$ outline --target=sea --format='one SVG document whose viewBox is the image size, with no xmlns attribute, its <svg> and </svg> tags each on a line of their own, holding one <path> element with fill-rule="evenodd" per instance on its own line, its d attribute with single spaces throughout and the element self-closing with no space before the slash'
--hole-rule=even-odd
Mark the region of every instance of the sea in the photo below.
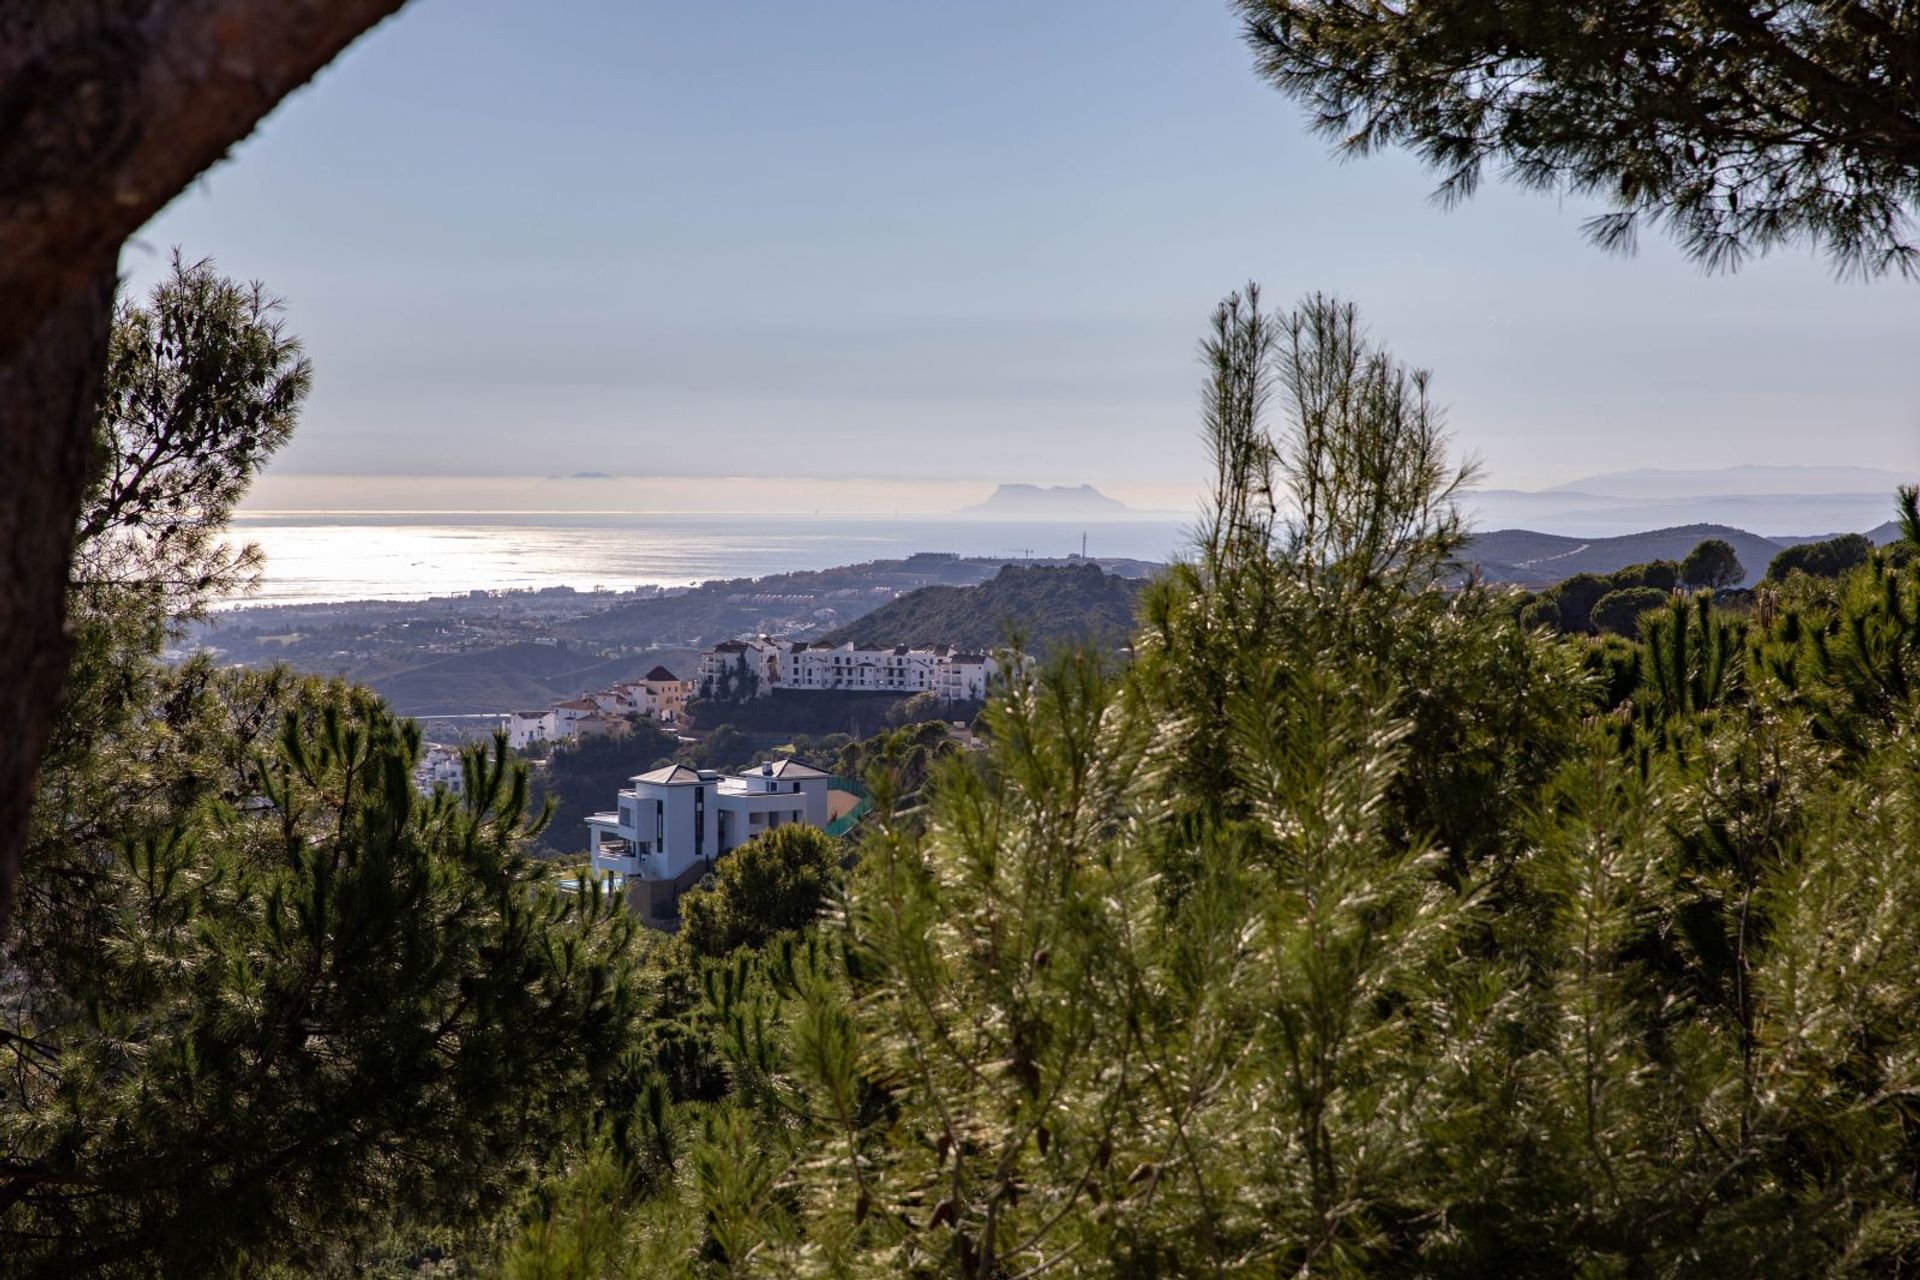
<svg viewBox="0 0 1920 1280">
<path fill-rule="evenodd" d="M 1062 520 L 1022 521 L 903 515 L 503 513 L 371 513 L 249 512 L 233 518 L 231 538 L 260 546 L 267 560 L 259 591 L 227 607 L 361 600 L 405 600 L 460 594 L 474 590 L 568 586 L 580 590 L 627 590 L 818 569 L 934 551 L 1019 561 L 1084 553 L 1092 557 L 1167 561 L 1187 546 L 1192 522 L 1171 517 L 1080 523 Z"/>
</svg>

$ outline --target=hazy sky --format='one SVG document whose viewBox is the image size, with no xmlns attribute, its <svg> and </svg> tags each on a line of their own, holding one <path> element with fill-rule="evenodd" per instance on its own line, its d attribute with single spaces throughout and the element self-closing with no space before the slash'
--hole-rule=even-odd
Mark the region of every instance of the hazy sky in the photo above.
<svg viewBox="0 0 1920 1280">
<path fill-rule="evenodd" d="M 1251 276 L 1278 302 L 1318 288 L 1349 296 L 1399 355 L 1433 369 L 1460 445 L 1482 455 L 1496 484 L 1531 487 L 1625 466 L 1840 462 L 1910 469 L 1920 464 L 1920 283 L 1841 284 L 1804 252 L 1706 278 L 1652 238 L 1632 260 L 1601 254 L 1577 234 L 1586 207 L 1495 187 L 1453 213 L 1430 204 L 1431 177 L 1403 156 L 1337 161 L 1294 104 L 1255 81 L 1234 20 L 1216 0 L 872 0 L 416 1 L 269 118 L 260 133 L 153 222 L 124 258 L 136 286 L 151 280 L 172 243 L 281 292 L 316 365 L 317 385 L 301 429 L 272 476 L 401 474 L 496 477 L 596 470 L 631 476 L 726 475 L 1096 483 L 1139 497 L 1198 481 L 1195 345 L 1215 299 Z"/>
</svg>

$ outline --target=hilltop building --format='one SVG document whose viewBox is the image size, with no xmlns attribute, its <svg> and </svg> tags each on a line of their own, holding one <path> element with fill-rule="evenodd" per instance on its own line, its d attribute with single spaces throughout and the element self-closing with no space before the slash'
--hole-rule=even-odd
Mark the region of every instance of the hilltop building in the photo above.
<svg viewBox="0 0 1920 1280">
<path fill-rule="evenodd" d="M 671 913 L 680 893 L 699 881 L 716 859 L 752 838 L 786 823 L 803 822 L 823 829 L 827 824 L 830 775 L 794 760 L 781 760 L 733 776 L 672 764 L 637 776 L 617 796 L 617 809 L 591 815 L 587 821 L 592 872 L 617 878 L 630 906 L 644 920 Z"/>
<path fill-rule="evenodd" d="M 699 681 L 702 696 L 725 699 L 763 696 L 777 689 L 877 691 L 910 694 L 929 691 L 948 701 L 972 701 L 984 698 L 992 681 L 1003 669 L 1000 656 L 967 652 L 945 645 L 926 647 L 813 643 L 762 636 L 725 642 L 702 654 Z"/>
</svg>

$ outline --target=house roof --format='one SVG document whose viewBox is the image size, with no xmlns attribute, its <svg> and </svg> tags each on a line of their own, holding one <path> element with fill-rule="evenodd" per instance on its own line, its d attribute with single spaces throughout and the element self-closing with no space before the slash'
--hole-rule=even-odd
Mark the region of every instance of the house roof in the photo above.
<svg viewBox="0 0 1920 1280">
<path fill-rule="evenodd" d="M 598 711 L 598 704 L 588 698 L 580 698 L 561 702 L 556 704 L 557 708 L 573 710 Z"/>
<path fill-rule="evenodd" d="M 726 641 L 715 645 L 710 652 L 736 654 L 745 652 L 748 646 L 744 643 L 737 641 Z"/>
<path fill-rule="evenodd" d="M 986 660 L 986 655 L 961 653 L 956 652 L 949 656 L 949 662 L 956 664 L 984 664 Z"/>
<path fill-rule="evenodd" d="M 678 682 L 678 677 L 662 665 L 657 665 L 642 678 L 646 682 Z"/>
<path fill-rule="evenodd" d="M 775 777 L 797 780 L 829 777 L 827 773 L 791 758 L 786 758 L 773 763 L 769 772 Z"/>
<path fill-rule="evenodd" d="M 631 781 L 662 785 L 676 785 L 694 783 L 702 780 L 698 772 L 684 765 L 673 764 L 633 777 Z"/>
</svg>

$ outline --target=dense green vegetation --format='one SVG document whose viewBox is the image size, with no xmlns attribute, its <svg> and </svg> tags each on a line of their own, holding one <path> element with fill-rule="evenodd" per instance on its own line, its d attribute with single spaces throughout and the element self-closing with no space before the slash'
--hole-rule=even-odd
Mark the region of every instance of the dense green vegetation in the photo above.
<svg viewBox="0 0 1920 1280">
<path fill-rule="evenodd" d="M 1054 660 L 993 698 L 967 751 L 941 721 L 803 744 L 867 775 L 877 807 L 851 851 L 792 827 L 749 845 L 689 897 L 682 937 L 645 936 L 614 901 L 557 895 L 527 852 L 543 835 L 528 776 L 499 745 L 467 755 L 462 799 L 414 792 L 419 733 L 362 688 L 156 659 L 168 637 L 253 569 L 220 535 L 248 480 L 291 433 L 310 375 L 271 298 L 179 261 L 153 297 L 118 310 L 100 421 L 99 470 L 76 533 L 70 701 L 43 763 L 14 930 L 0 959 L 0 1270 L 23 1276 L 277 1276 L 457 1271 L 515 1277 L 1273 1276 L 1906 1277 L 1920 1267 L 1920 859 L 1920 493 L 1900 493 L 1897 547 L 1850 537 L 1794 549 L 1733 609 L 1710 591 L 1740 576 L 1718 547 L 1567 581 L 1527 602 L 1461 578 L 1463 469 L 1451 464 L 1428 381 L 1369 339 L 1352 308 L 1321 296 L 1269 315 L 1252 289 L 1220 306 L 1204 348 L 1214 494 L 1190 556 L 1127 603 L 1128 661 L 1117 662 L 1096 610 L 1042 638 Z M 1356 147 L 1413 142 L 1462 195 L 1495 158 L 1525 181 L 1605 190 L 1621 208 L 1595 230 L 1615 244 L 1651 215 L 1711 262 L 1806 235 L 1865 271 L 1903 266 L 1914 183 L 1914 15 L 1889 6 L 1613 5 L 1378 5 L 1242 0 L 1263 70 Z M 662 739 L 582 743 L 548 765 L 553 803 L 596 808 Z M 698 744 L 716 760 L 754 745 L 737 729 Z M 1044 606 L 1064 578 L 1009 580 Z"/>
<path fill-rule="evenodd" d="M 1796 240 L 1818 246 L 1842 268 L 1865 275 L 1913 271 L 1916 253 L 1910 212 L 1920 199 L 1920 141 L 1911 129 L 1910 104 L 1920 83 L 1920 16 L 1908 5 L 1877 0 L 1830 4 L 1608 0 L 1603 5 L 1552 0 L 1507 0 L 1494 10 L 1476 0 L 1362 6 L 1325 0 L 1236 0 L 1261 75 L 1308 106 L 1313 126 L 1356 155 L 1403 145 L 1440 173 L 1440 196 L 1451 203 L 1471 196 L 1488 170 L 1526 186 L 1598 196 L 1614 207 L 1585 225 L 1603 247 L 1630 250 L 1643 223 L 1662 227 L 1703 265 L 1726 268 Z"/>
<path fill-rule="evenodd" d="M 524 852 L 540 818 L 529 812 L 526 775 L 498 747 L 469 755 L 464 800 L 421 799 L 410 779 L 421 739 L 366 692 L 287 676 L 219 671 L 202 659 L 169 670 L 155 656 L 172 629 L 251 568 L 252 553 L 229 550 L 217 535 L 247 478 L 293 429 L 307 370 L 266 296 L 179 261 L 149 299 L 121 306 L 102 421 L 102 472 L 86 508 L 71 604 L 77 634 L 70 705 L 43 765 L 16 928 L 0 971 L 0 1270 L 34 1276 L 262 1275 L 284 1266 L 311 1273 L 350 1269 L 434 1235 L 481 1229 L 515 1205 L 553 1152 L 585 1139 L 633 1081 L 623 1068 L 641 1011 L 632 957 L 636 928 L 613 903 L 555 897 Z"/>
<path fill-rule="evenodd" d="M 1698 543 L 1680 563 L 1680 581 L 1687 586 L 1715 589 L 1737 585 L 1746 577 L 1746 571 L 1733 546 L 1723 538 L 1709 538 Z"/>
<path fill-rule="evenodd" d="M 1627 566 L 1609 575 L 1586 573 L 1575 574 L 1549 589 L 1525 600 L 1520 616 L 1527 625 L 1551 627 L 1568 634 L 1583 634 L 1594 629 L 1631 632 L 1630 622 L 1638 613 L 1629 602 L 1643 602 L 1653 597 L 1625 593 L 1653 591 L 1664 599 L 1680 582 L 1680 565 L 1672 561 L 1657 561 Z M 1618 596 L 1610 602 L 1604 622 L 1598 610 L 1602 602 Z"/>
<path fill-rule="evenodd" d="M 794 735 L 821 736 L 833 734 L 868 736 L 892 724 L 935 719 L 965 719 L 978 710 L 978 703 L 946 703 L 929 696 L 854 690 L 800 690 L 776 688 L 764 695 L 743 702 L 727 703 L 697 699 L 689 706 L 692 719 L 701 727 L 727 728 L 759 738 L 787 739 Z"/>
<path fill-rule="evenodd" d="M 740 948 L 762 948 L 776 935 L 805 928 L 815 920 L 837 881 L 839 852 L 836 842 L 816 828 L 789 823 L 746 842 L 720 862 L 708 882 L 686 894 L 681 901 L 681 940 L 693 957 L 724 958 Z"/>
<path fill-rule="evenodd" d="M 987 709 L 988 753 L 939 767 L 922 809 L 874 825 L 839 906 L 809 929 L 708 967 L 681 1017 L 725 1068 L 726 1090 L 677 1100 L 662 1122 L 685 1146 L 672 1179 L 609 1194 L 599 1165 L 582 1166 L 509 1254 L 515 1267 L 592 1254 L 592 1275 L 1204 1274 L 1711 1275 L 1900 1274 L 1914 1263 L 1911 1009 L 1920 994 L 1920 795 L 1911 743 L 1920 655 L 1920 572 L 1877 556 L 1833 592 L 1774 587 L 1742 618 L 1662 586 L 1637 640 L 1560 638 L 1521 627 L 1494 592 L 1437 590 L 1462 536 L 1425 383 L 1364 342 L 1350 310 L 1321 300 L 1270 318 L 1248 297 L 1223 307 L 1211 345 L 1209 421 L 1223 480 L 1202 544 L 1147 597 L 1131 668 L 1068 657 Z M 1261 496 L 1285 488 L 1310 518 L 1281 527 Z M 1270 397 L 1287 417 L 1283 435 L 1258 416 Z"/>
<path fill-rule="evenodd" d="M 1784 549 L 1769 563 L 1765 577 L 1768 582 L 1781 582 L 1796 572 L 1818 577 L 1836 577 L 1867 561 L 1873 552 L 1873 545 L 1863 534 L 1846 534 L 1827 540 L 1804 543 Z"/>
<path fill-rule="evenodd" d="M 1105 572 L 1096 564 L 1086 563 L 1072 566 L 1004 566 L 995 577 L 975 587 L 927 587 L 913 591 L 825 637 L 833 643 L 930 645 L 944 643 L 984 653 L 1004 645 L 1016 630 L 1031 652 L 1046 654 L 1079 644 L 1111 647 L 1124 642 L 1131 633 L 1141 582 Z"/>
</svg>

